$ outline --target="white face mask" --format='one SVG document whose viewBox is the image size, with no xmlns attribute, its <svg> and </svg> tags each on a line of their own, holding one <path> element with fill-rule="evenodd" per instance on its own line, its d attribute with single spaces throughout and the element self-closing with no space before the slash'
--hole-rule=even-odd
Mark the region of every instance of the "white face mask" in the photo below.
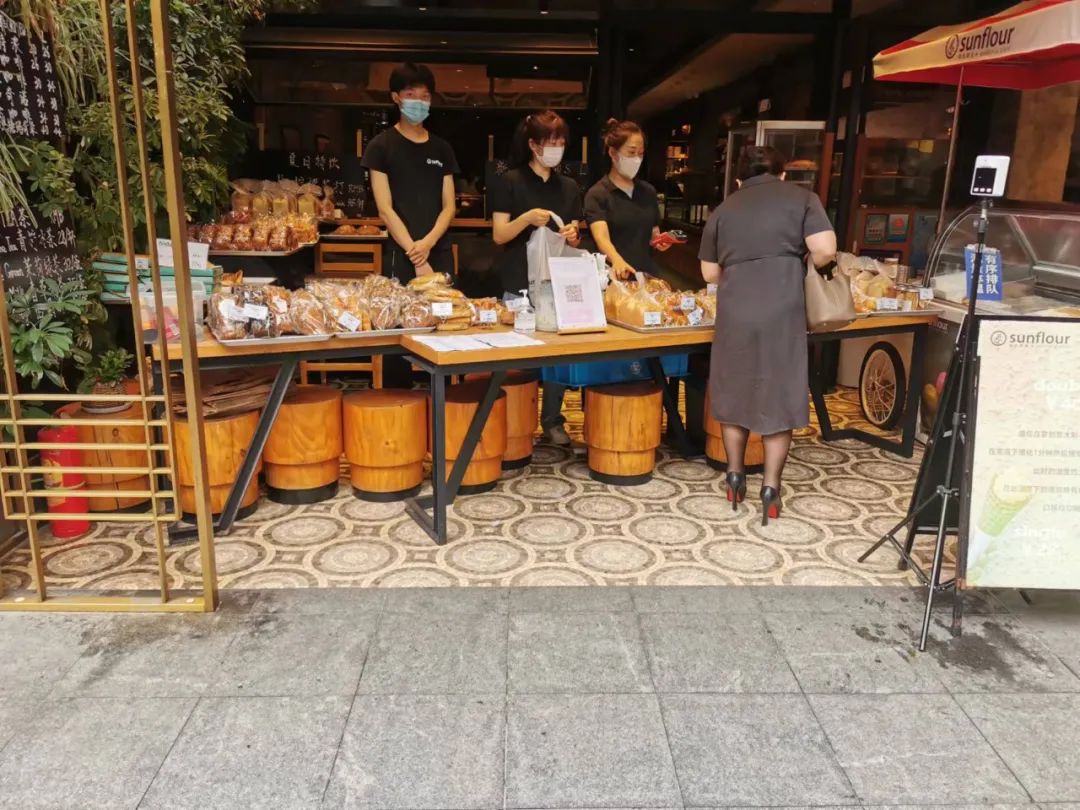
<svg viewBox="0 0 1080 810">
<path fill-rule="evenodd" d="M 539 163 L 546 168 L 556 168 L 562 161 L 565 150 L 564 146 L 545 145 L 542 150 L 541 154 L 537 156 Z"/>
<path fill-rule="evenodd" d="M 640 169 L 643 162 L 643 157 L 631 157 L 619 155 L 616 164 L 616 168 L 619 173 L 628 179 L 635 178 Z"/>
</svg>

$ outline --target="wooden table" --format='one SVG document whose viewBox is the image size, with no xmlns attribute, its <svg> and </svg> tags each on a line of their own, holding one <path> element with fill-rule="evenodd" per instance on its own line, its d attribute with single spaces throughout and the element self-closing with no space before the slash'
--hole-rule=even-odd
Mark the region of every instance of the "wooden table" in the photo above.
<svg viewBox="0 0 1080 810">
<path fill-rule="evenodd" d="M 667 383 L 660 360 L 662 356 L 704 350 L 712 344 L 713 330 L 708 327 L 689 331 L 641 333 L 610 325 L 605 332 L 564 336 L 539 332 L 533 336 L 543 344 L 538 346 L 442 353 L 411 336 L 402 337 L 402 345 L 414 363 L 430 373 L 432 396 L 432 495 L 409 500 L 406 510 L 438 545 L 447 542 L 447 508 L 452 504 L 487 419 L 508 370 L 540 368 L 574 362 L 628 359 L 646 359 L 653 377 L 661 389 L 669 427 L 668 435 L 676 450 L 686 456 L 701 455 L 688 438 L 677 404 L 677 395 Z M 445 475 L 445 388 L 448 376 L 490 372 L 487 389 L 467 432 L 448 479 Z M 833 430 L 824 396 L 824 383 L 820 362 L 815 362 L 809 387 L 825 441 L 854 438 L 909 457 L 913 454 L 918 404 L 918 386 L 909 386 L 901 442 L 894 442 L 858 429 Z M 921 368 L 928 326 L 937 318 L 934 314 L 906 316 L 863 318 L 841 329 L 807 336 L 812 347 L 849 338 L 908 333 L 914 334 L 911 369 Z"/>
<path fill-rule="evenodd" d="M 278 365 L 278 371 L 249 449 L 215 529 L 223 533 L 229 532 L 296 369 L 302 360 L 342 359 L 359 355 L 389 354 L 404 355 L 431 375 L 433 495 L 408 502 L 408 512 L 439 545 L 447 542 L 447 508 L 452 504 L 488 416 L 509 369 L 536 369 L 576 362 L 645 359 L 654 380 L 660 385 L 669 427 L 668 436 L 677 451 L 689 457 L 702 453 L 688 438 L 678 407 L 677 391 L 668 386 L 660 360 L 663 356 L 709 350 L 714 332 L 710 327 L 684 331 L 642 333 L 610 325 L 605 332 L 571 335 L 534 333 L 541 345 L 456 352 L 437 351 L 412 335 L 385 337 L 362 336 L 264 344 L 242 342 L 225 346 L 204 331 L 197 344 L 200 367 L 214 369 L 241 368 L 258 365 Z M 484 397 L 470 425 L 449 478 L 438 472 L 445 471 L 445 394 L 448 377 L 477 372 L 491 374 Z M 919 393 L 917 385 L 909 385 L 901 442 L 894 442 L 858 429 L 833 430 L 824 398 L 824 383 L 819 362 L 814 364 L 809 382 L 812 397 L 825 441 L 852 438 L 910 457 L 913 452 Z M 840 330 L 808 336 L 811 347 L 848 338 L 909 333 L 914 335 L 911 370 L 921 367 L 928 327 L 937 317 L 930 315 L 864 318 Z M 180 370 L 181 353 L 179 344 L 168 345 L 169 370 Z M 170 540 L 194 536 L 195 527 L 173 527 Z M 155 343 L 152 355 L 160 360 L 160 351 Z M 468 336 L 472 331 L 450 333 Z"/>
<path fill-rule="evenodd" d="M 265 343 L 246 341 L 225 345 L 216 340 L 204 327 L 196 346 L 200 369 L 227 369 L 277 365 L 277 371 L 266 403 L 263 407 L 252 441 L 221 513 L 215 523 L 215 532 L 225 534 L 230 530 L 237 516 L 242 498 L 254 475 L 270 432 L 301 361 L 344 359 L 358 356 L 400 354 L 404 352 L 398 336 L 357 336 Z M 197 535 L 196 526 L 179 525 L 169 528 L 169 542 L 191 539 Z M 182 354 L 180 343 L 170 343 L 167 348 L 170 372 L 180 371 Z M 158 372 L 160 365 L 154 364 L 155 390 L 160 393 L 164 384 Z M 161 360 L 159 344 L 153 343 L 154 360 Z"/>
</svg>

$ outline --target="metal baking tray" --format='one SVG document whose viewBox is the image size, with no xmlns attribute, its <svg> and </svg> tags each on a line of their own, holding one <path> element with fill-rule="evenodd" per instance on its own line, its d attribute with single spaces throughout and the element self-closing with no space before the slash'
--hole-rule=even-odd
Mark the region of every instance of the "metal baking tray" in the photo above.
<svg viewBox="0 0 1080 810">
<path fill-rule="evenodd" d="M 286 335 L 275 337 L 238 339 L 232 340 L 224 340 L 216 338 L 221 345 L 232 346 L 240 346 L 277 345 L 287 343 L 318 342 L 328 341 L 332 335 Z"/>
<path fill-rule="evenodd" d="M 865 313 L 861 313 L 862 316 L 869 317 L 912 317 L 930 315 L 940 316 L 944 314 L 944 310 L 939 308 L 927 308 L 918 310 L 891 310 L 873 311 Z"/>
<path fill-rule="evenodd" d="M 334 337 L 346 338 L 357 337 L 390 337 L 417 334 L 427 334 L 435 331 L 437 327 L 430 327 L 399 328 L 379 330 L 361 330 L 353 332 L 342 332 L 332 333 Z"/>
<path fill-rule="evenodd" d="M 647 334 L 666 333 L 714 331 L 714 324 L 694 326 L 663 326 L 647 327 L 634 325 L 620 321 L 616 319 L 610 319 L 608 323 L 635 332 Z"/>
<path fill-rule="evenodd" d="M 359 242 L 375 240 L 385 240 L 389 236 L 388 232 L 384 230 L 378 234 L 366 235 L 355 234 L 355 235 L 344 234 L 326 233 L 320 235 L 321 240 L 325 241 L 342 242 Z"/>
<path fill-rule="evenodd" d="M 309 243 L 304 243 L 289 251 L 255 251 L 257 250 L 245 251 L 210 250 L 208 256 L 235 257 L 260 257 L 264 258 L 285 257 L 291 256 L 307 248 L 314 246 L 318 242 L 311 242 Z"/>
</svg>

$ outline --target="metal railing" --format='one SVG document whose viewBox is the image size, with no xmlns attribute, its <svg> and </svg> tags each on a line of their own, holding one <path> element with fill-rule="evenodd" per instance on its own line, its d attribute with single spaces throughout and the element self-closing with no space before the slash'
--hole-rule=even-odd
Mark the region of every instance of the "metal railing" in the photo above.
<svg viewBox="0 0 1080 810">
<path fill-rule="evenodd" d="M 173 251 L 184 394 L 190 406 L 187 415 L 201 567 L 201 591 L 173 592 L 167 571 L 166 526 L 179 519 L 173 401 L 165 328 L 157 328 L 158 361 L 147 352 L 136 267 L 135 236 L 125 143 L 128 128 L 122 102 L 109 0 L 99 0 L 117 170 L 117 181 L 128 274 L 136 352 L 137 392 L 125 394 L 31 394 L 19 393 L 4 286 L 0 277 L 0 344 L 4 365 L 2 401 L 7 405 L 7 417 L 0 420 L 0 496 L 7 519 L 25 521 L 31 563 L 32 591 L 0 593 L 0 610 L 87 611 L 161 611 L 194 612 L 215 610 L 218 602 L 216 565 L 206 457 L 197 348 L 186 229 L 167 0 L 151 0 L 150 7 L 169 233 L 173 245 L 182 246 Z M 135 591 L 123 595 L 53 590 L 47 583 L 40 523 L 66 519 L 125 524 L 152 523 L 157 562 L 158 593 Z M 137 141 L 156 323 L 165 323 L 151 172 L 134 0 L 124 0 L 135 137 Z M 92 442 L 28 441 L 26 429 L 52 427 L 108 427 L 141 429 L 142 441 Z M 44 403 L 128 403 L 127 418 L 24 417 L 24 402 Z M 65 466 L 34 462 L 35 453 L 60 450 L 113 451 L 145 457 L 145 463 L 114 466 L 87 464 Z M 138 499 L 148 502 L 146 512 L 123 510 L 57 514 L 42 508 L 49 498 L 85 498 Z M 68 488 L 37 484 L 35 478 L 66 474 L 101 476 L 123 474 L 150 484 L 126 489 Z M 153 362 L 161 364 L 158 375 L 153 374 Z M 161 380 L 160 391 L 154 390 L 154 378 Z"/>
</svg>

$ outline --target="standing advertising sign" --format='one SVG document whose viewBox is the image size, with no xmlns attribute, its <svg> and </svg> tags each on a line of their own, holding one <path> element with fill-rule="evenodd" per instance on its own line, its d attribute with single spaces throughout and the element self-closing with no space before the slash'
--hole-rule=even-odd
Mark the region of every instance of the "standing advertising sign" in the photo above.
<svg viewBox="0 0 1080 810">
<path fill-rule="evenodd" d="M 1045 588 L 1080 589 L 1080 320 L 983 318 L 979 327 L 974 436 L 968 451 L 970 494 L 962 515 L 967 531 L 965 583 L 967 587 Z"/>
</svg>

